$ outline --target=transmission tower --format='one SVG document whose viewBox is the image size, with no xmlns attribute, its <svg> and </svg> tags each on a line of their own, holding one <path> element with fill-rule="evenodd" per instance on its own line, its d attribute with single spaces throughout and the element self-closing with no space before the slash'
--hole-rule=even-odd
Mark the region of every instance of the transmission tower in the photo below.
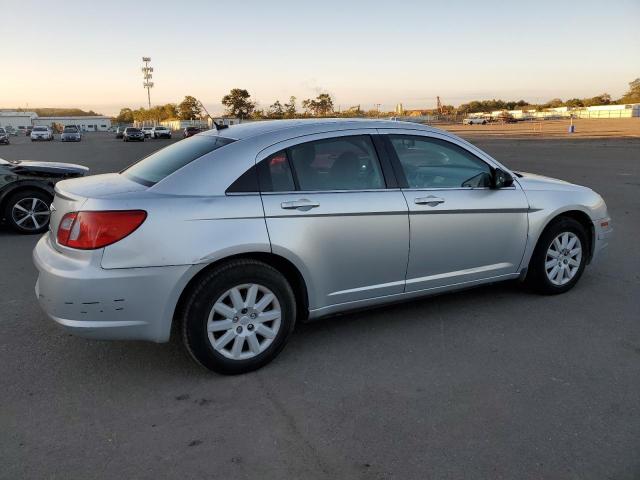
<svg viewBox="0 0 640 480">
<path fill-rule="evenodd" d="M 151 58 L 149 57 L 142 57 L 142 61 L 144 62 L 144 66 L 141 69 L 143 73 L 143 77 L 144 81 L 142 86 L 147 89 L 148 99 L 148 108 L 151 109 L 150 94 L 150 89 L 154 87 L 154 82 L 151 81 L 152 77 L 153 67 L 150 66 Z"/>
</svg>

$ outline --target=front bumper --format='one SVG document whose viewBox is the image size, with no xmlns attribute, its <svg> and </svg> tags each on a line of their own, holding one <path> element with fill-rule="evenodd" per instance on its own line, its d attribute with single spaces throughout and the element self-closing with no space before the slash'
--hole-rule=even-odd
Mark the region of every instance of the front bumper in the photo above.
<svg viewBox="0 0 640 480">
<path fill-rule="evenodd" d="M 602 258 L 603 254 L 609 243 L 613 235 L 613 231 L 612 222 L 610 217 L 606 217 L 593 222 L 594 228 L 594 246 L 591 261 L 594 262 Z"/>
<path fill-rule="evenodd" d="M 48 233 L 40 239 L 33 252 L 34 263 L 39 272 L 35 290 L 39 303 L 48 316 L 70 333 L 87 338 L 111 340 L 143 340 L 163 342 L 169 339 L 174 310 L 180 295 L 191 275 L 190 271 L 195 267 L 189 265 L 177 266 L 119 269 L 104 269 L 100 266 L 101 252 L 95 251 L 84 257 L 75 258 L 58 252 L 52 245 Z"/>
</svg>

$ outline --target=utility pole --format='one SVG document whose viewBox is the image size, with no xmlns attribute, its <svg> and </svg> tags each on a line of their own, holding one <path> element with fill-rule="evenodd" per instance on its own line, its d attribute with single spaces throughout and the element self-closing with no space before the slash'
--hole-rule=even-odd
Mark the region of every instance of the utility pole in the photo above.
<svg viewBox="0 0 640 480">
<path fill-rule="evenodd" d="M 143 83 L 143 87 L 147 89 L 148 97 L 148 108 L 151 109 L 150 94 L 150 89 L 154 86 L 154 82 L 151 81 L 152 77 L 153 67 L 150 66 L 151 58 L 149 57 L 142 57 L 142 61 L 144 62 L 144 65 L 141 69 L 143 73 L 144 82 Z"/>
</svg>

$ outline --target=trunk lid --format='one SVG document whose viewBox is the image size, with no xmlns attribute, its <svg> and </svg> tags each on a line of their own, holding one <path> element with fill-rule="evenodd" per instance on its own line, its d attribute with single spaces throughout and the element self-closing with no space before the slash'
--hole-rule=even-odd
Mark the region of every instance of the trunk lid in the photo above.
<svg viewBox="0 0 640 480">
<path fill-rule="evenodd" d="M 52 246 L 61 251 L 63 247 L 58 246 L 56 238 L 58 227 L 64 215 L 70 212 L 81 210 L 86 201 L 91 198 L 104 198 L 120 194 L 146 190 L 147 187 L 128 179 L 124 175 L 115 174 L 105 174 L 60 181 L 55 186 L 55 196 L 51 208 L 50 227 Z"/>
</svg>

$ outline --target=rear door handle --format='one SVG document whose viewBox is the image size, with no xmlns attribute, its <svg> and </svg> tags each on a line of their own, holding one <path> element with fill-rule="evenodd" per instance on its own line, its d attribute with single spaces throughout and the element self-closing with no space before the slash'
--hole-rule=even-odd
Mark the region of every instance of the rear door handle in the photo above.
<svg viewBox="0 0 640 480">
<path fill-rule="evenodd" d="M 305 199 L 301 199 L 296 201 L 282 202 L 280 208 L 289 210 L 296 209 L 302 211 L 307 211 L 313 208 L 319 207 L 320 205 L 319 203 L 315 202 Z"/>
<path fill-rule="evenodd" d="M 414 203 L 420 205 L 426 205 L 432 207 L 434 207 L 445 202 L 445 200 L 441 198 L 430 195 L 426 197 L 423 197 L 415 198 Z"/>
</svg>

